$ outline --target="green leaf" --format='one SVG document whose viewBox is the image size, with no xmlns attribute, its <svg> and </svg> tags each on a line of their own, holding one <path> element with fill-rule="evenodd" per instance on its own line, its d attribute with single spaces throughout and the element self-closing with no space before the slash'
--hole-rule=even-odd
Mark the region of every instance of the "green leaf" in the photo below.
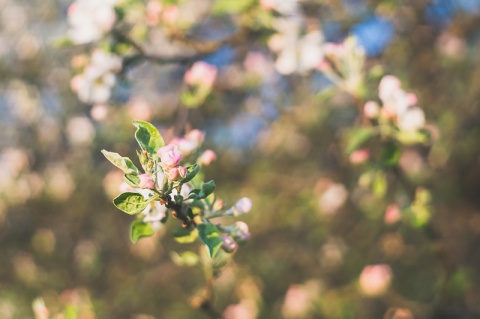
<svg viewBox="0 0 480 319">
<path fill-rule="evenodd" d="M 179 243 L 184 244 L 193 243 L 198 237 L 198 233 L 196 229 L 189 229 L 185 228 L 181 227 L 183 228 L 178 228 L 173 234 L 175 240 Z"/>
<path fill-rule="evenodd" d="M 193 200 L 203 199 L 212 194 L 215 188 L 215 182 L 212 180 L 208 182 L 203 184 L 202 183 L 201 189 L 195 189 L 191 191 L 186 199 L 195 199 Z"/>
<path fill-rule="evenodd" d="M 139 213 L 143 211 L 147 207 L 150 202 L 157 197 L 151 197 L 145 200 L 142 194 L 131 192 L 125 192 L 116 197 L 113 201 L 114 204 L 117 208 L 130 215 L 134 215 Z"/>
<path fill-rule="evenodd" d="M 155 126 L 150 123 L 143 121 L 138 120 L 134 120 L 132 123 L 137 129 L 135 133 L 135 137 L 137 141 L 141 148 L 149 153 L 152 157 L 157 157 L 157 150 L 165 144 L 163 139 L 161 135 Z"/>
<path fill-rule="evenodd" d="M 208 247 L 210 255 L 213 258 L 218 252 L 222 244 L 221 235 L 217 228 L 214 224 L 199 224 L 198 227 L 198 234 L 202 242 Z"/>
<path fill-rule="evenodd" d="M 346 148 L 346 152 L 349 154 L 358 149 L 372 137 L 377 134 L 377 132 L 374 128 L 368 127 L 366 128 L 359 128 L 352 131 L 349 135 L 347 144 Z"/>
<path fill-rule="evenodd" d="M 418 144 L 422 144 L 427 142 L 429 138 L 427 134 L 428 133 L 426 133 L 422 131 L 399 131 L 396 135 L 396 139 L 403 144 L 407 145 Z"/>
<path fill-rule="evenodd" d="M 212 10 L 214 14 L 224 14 L 228 13 L 233 14 L 241 13 L 242 12 L 249 8 L 255 1 L 256 0 L 217 0 L 214 5 Z"/>
<path fill-rule="evenodd" d="M 189 267 L 194 266 L 199 263 L 199 258 L 197 254 L 193 252 L 189 251 L 182 252 L 181 254 L 172 251 L 171 253 L 170 251 L 170 256 L 172 260 L 176 265 L 181 266 L 187 266 Z"/>
<path fill-rule="evenodd" d="M 380 160 L 383 165 L 387 167 L 391 167 L 397 165 L 400 159 L 402 152 L 401 148 L 397 145 L 393 143 L 390 143 L 384 146 Z"/>
<path fill-rule="evenodd" d="M 120 169 L 126 174 L 134 174 L 138 173 L 138 169 L 128 157 L 123 157 L 117 153 L 104 150 L 101 150 L 102 154 L 114 165 Z"/>
<path fill-rule="evenodd" d="M 135 220 L 131 225 L 130 230 L 130 238 L 133 243 L 135 243 L 141 238 L 148 237 L 152 236 L 155 232 L 153 228 L 151 223 L 147 223 L 139 220 Z"/>
<path fill-rule="evenodd" d="M 186 183 L 193 179 L 199 171 L 200 166 L 197 164 L 195 164 L 188 167 L 187 168 L 187 173 L 186 177 L 180 180 L 180 183 Z"/>
<path fill-rule="evenodd" d="M 139 182 L 140 182 L 140 178 L 135 174 L 125 174 L 124 177 L 124 181 L 130 186 L 134 188 L 138 188 Z"/>
<path fill-rule="evenodd" d="M 375 176 L 375 177 L 373 181 L 372 188 L 373 194 L 379 198 L 383 198 L 385 195 L 387 191 L 387 179 L 384 172 L 382 171 L 378 171 Z"/>
</svg>

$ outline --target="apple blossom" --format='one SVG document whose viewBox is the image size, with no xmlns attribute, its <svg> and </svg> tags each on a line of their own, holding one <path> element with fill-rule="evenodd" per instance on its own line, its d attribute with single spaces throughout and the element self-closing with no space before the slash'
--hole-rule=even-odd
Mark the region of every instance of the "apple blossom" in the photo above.
<svg viewBox="0 0 480 319">
<path fill-rule="evenodd" d="M 235 203 L 234 207 L 233 207 L 235 211 L 234 214 L 236 216 L 245 214 L 249 212 L 252 208 L 252 201 L 247 197 L 243 197 Z"/>
<path fill-rule="evenodd" d="M 367 101 L 364 106 L 363 111 L 363 113 L 366 118 L 368 118 L 372 119 L 377 117 L 379 113 L 380 107 L 377 102 L 371 101 Z"/>
<path fill-rule="evenodd" d="M 212 150 L 208 149 L 207 149 L 199 157 L 197 162 L 201 165 L 207 166 L 211 164 L 212 162 L 216 160 L 217 156 L 216 155 Z"/>
<path fill-rule="evenodd" d="M 167 170 L 171 168 L 176 167 L 182 159 L 182 153 L 181 153 L 177 144 L 169 144 L 169 145 L 161 147 L 157 152 L 159 157 L 160 158 L 162 167 Z"/>
<path fill-rule="evenodd" d="M 365 149 L 359 149 L 361 150 L 357 150 L 351 153 L 349 159 L 351 163 L 356 165 L 361 164 L 368 160 L 370 154 L 369 150 Z"/>
<path fill-rule="evenodd" d="M 186 71 L 184 78 L 185 82 L 190 85 L 195 86 L 200 86 L 208 88 L 211 88 L 216 80 L 218 71 L 216 67 L 207 63 L 208 62 L 199 61 L 194 63 L 191 68 Z"/>
</svg>

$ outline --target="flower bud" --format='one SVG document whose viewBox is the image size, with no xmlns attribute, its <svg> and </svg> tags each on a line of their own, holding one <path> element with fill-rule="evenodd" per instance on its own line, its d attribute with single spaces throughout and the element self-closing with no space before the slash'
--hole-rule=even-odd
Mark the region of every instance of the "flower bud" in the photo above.
<svg viewBox="0 0 480 319">
<path fill-rule="evenodd" d="M 157 152 L 159 157 L 160 158 L 162 167 L 166 170 L 177 166 L 178 164 L 182 159 L 182 153 L 181 153 L 177 144 L 169 144 L 169 145 L 161 147 Z"/>
<path fill-rule="evenodd" d="M 236 242 L 240 244 L 244 243 L 245 242 L 250 238 L 250 234 L 248 226 L 245 222 L 240 221 L 235 223 L 235 229 L 233 233 L 232 234 Z"/>
<path fill-rule="evenodd" d="M 387 224 L 393 224 L 400 220 L 401 216 L 401 212 L 399 206 L 395 204 L 390 204 L 387 208 L 385 212 L 384 221 Z"/>
<path fill-rule="evenodd" d="M 222 235 L 221 237 L 222 241 L 222 245 L 221 247 L 225 252 L 230 253 L 234 252 L 237 248 L 238 246 L 234 239 L 231 237 L 227 235 Z"/>
<path fill-rule="evenodd" d="M 215 153 L 212 150 L 208 149 L 203 152 L 198 159 L 198 161 L 197 161 L 200 165 L 207 166 L 211 164 L 217 157 Z"/>
<path fill-rule="evenodd" d="M 205 137 L 204 133 L 196 128 L 185 135 L 185 138 L 199 145 L 204 142 Z"/>
<path fill-rule="evenodd" d="M 239 200 L 238 200 L 234 206 L 234 211 L 235 209 L 234 216 L 237 216 L 245 214 L 251 211 L 252 207 L 252 202 L 249 198 L 245 197 L 244 197 Z"/>
<path fill-rule="evenodd" d="M 149 175 L 147 174 L 142 174 L 138 176 L 140 180 L 139 185 L 138 183 L 139 188 L 146 189 L 152 189 L 155 187 L 153 182 Z"/>
<path fill-rule="evenodd" d="M 349 159 L 352 164 L 357 164 L 355 165 L 361 164 L 368 160 L 370 152 L 366 149 L 359 149 L 361 150 L 357 150 L 351 153 Z"/>
</svg>

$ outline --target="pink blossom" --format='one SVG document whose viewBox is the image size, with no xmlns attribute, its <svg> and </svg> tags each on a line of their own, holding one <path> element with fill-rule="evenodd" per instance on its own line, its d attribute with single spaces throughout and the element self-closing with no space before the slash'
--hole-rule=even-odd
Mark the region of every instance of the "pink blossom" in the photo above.
<svg viewBox="0 0 480 319">
<path fill-rule="evenodd" d="M 368 160 L 370 153 L 368 149 L 359 149 L 361 150 L 357 150 L 352 153 L 351 153 L 349 158 L 351 163 L 354 164 L 361 164 Z"/>
<path fill-rule="evenodd" d="M 425 125 L 425 115 L 422 109 L 418 107 L 411 107 L 404 112 L 398 119 L 398 126 L 401 130 L 411 132 L 415 131 L 424 127 Z"/>
<path fill-rule="evenodd" d="M 385 212 L 384 221 L 387 224 L 393 224 L 400 220 L 401 214 L 399 206 L 395 204 L 390 204 L 387 208 Z"/>
<path fill-rule="evenodd" d="M 235 239 L 237 242 L 242 243 L 246 241 L 250 238 L 251 235 L 250 234 L 248 225 L 245 222 L 239 221 L 235 223 L 235 230 L 233 235 Z"/>
<path fill-rule="evenodd" d="M 229 305 L 224 311 L 223 315 L 225 319 L 253 319 L 257 318 L 257 313 L 258 311 L 254 301 L 250 299 L 243 299 L 240 303 L 233 305 Z"/>
<path fill-rule="evenodd" d="M 188 172 L 187 169 L 181 166 L 177 166 L 179 167 L 174 167 L 169 169 L 168 174 L 167 172 L 169 180 L 173 181 L 178 180 L 182 178 L 185 178 Z"/>
<path fill-rule="evenodd" d="M 199 62 L 194 63 L 192 67 L 185 73 L 184 79 L 187 84 L 195 86 L 202 86 L 207 88 L 211 88 L 216 80 L 218 71 L 216 67 L 207 63 L 202 61 L 197 61 Z"/>
<path fill-rule="evenodd" d="M 181 161 L 183 156 L 179 149 L 179 146 L 176 144 L 169 144 L 169 145 L 161 147 L 157 152 L 159 157 L 160 158 L 162 167 L 167 170 L 177 166 L 180 161 Z"/>
<path fill-rule="evenodd" d="M 203 152 L 198 159 L 198 163 L 201 165 L 206 166 L 210 165 L 217 157 L 215 153 L 212 150 L 208 149 Z"/>
<path fill-rule="evenodd" d="M 204 142 L 205 137 L 203 132 L 197 129 L 194 129 L 187 133 L 185 136 L 186 139 L 191 141 L 199 145 Z"/>
<path fill-rule="evenodd" d="M 148 174 L 142 174 L 138 176 L 140 180 L 139 184 L 139 188 L 146 189 L 152 189 L 155 187 L 153 182 L 151 178 Z"/>
<path fill-rule="evenodd" d="M 179 10 L 177 6 L 175 6 L 171 5 L 171 6 L 166 7 L 162 15 L 162 20 L 163 18 L 164 23 L 168 24 L 172 24 L 176 22 L 178 20 L 180 11 Z"/>
<path fill-rule="evenodd" d="M 392 272 L 390 266 L 383 264 L 373 265 L 367 266 L 363 269 L 360 275 L 359 282 L 360 288 L 363 293 L 369 296 L 378 296 L 383 294 L 388 288 L 390 284 L 392 277 Z"/>
<path fill-rule="evenodd" d="M 223 235 L 221 236 L 222 244 L 222 249 L 227 252 L 230 253 L 234 252 L 238 247 L 238 245 L 233 238 L 227 235 Z"/>
<path fill-rule="evenodd" d="M 276 1 L 274 0 L 260 0 L 260 4 L 264 9 L 269 10 L 273 9 L 275 5 Z"/>
<path fill-rule="evenodd" d="M 379 104 L 373 101 L 367 101 L 364 106 L 363 112 L 365 117 L 368 118 L 372 119 L 377 117 L 380 109 Z"/>
</svg>

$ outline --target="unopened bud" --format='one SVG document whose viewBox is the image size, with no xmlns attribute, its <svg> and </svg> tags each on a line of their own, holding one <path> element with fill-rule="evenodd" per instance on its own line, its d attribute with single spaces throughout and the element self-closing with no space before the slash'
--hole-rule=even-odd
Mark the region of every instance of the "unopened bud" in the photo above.
<svg viewBox="0 0 480 319">
<path fill-rule="evenodd" d="M 169 180 L 174 181 L 181 179 L 186 177 L 187 173 L 187 169 L 181 166 L 176 167 L 172 168 L 171 168 L 167 173 Z"/>
<path fill-rule="evenodd" d="M 240 221 L 235 223 L 235 229 L 233 233 L 232 234 L 235 240 L 240 244 L 241 244 L 249 240 L 250 236 L 249 228 L 247 224 L 244 222 Z"/>
<path fill-rule="evenodd" d="M 234 252 L 237 248 L 238 246 L 234 239 L 231 237 L 227 235 L 222 235 L 221 240 L 222 238 L 222 245 L 221 247 L 225 252 L 230 253 Z"/>
<path fill-rule="evenodd" d="M 379 113 L 380 109 L 379 104 L 373 101 L 367 101 L 364 106 L 363 112 L 365 117 L 368 118 L 372 119 L 377 117 Z"/>
<path fill-rule="evenodd" d="M 149 175 L 147 174 L 142 174 L 138 176 L 140 180 L 139 184 L 139 188 L 146 189 L 152 189 L 155 187 L 153 182 Z"/>
<path fill-rule="evenodd" d="M 143 166 L 147 164 L 148 162 L 149 155 L 147 151 L 143 151 L 141 152 L 137 152 L 137 154 L 139 158 L 139 160 L 142 165 Z"/>
<path fill-rule="evenodd" d="M 233 208 L 234 208 L 234 216 L 237 216 L 245 214 L 251 211 L 252 207 L 252 202 L 249 198 L 245 197 L 244 197 L 239 200 L 236 203 Z"/>
</svg>

